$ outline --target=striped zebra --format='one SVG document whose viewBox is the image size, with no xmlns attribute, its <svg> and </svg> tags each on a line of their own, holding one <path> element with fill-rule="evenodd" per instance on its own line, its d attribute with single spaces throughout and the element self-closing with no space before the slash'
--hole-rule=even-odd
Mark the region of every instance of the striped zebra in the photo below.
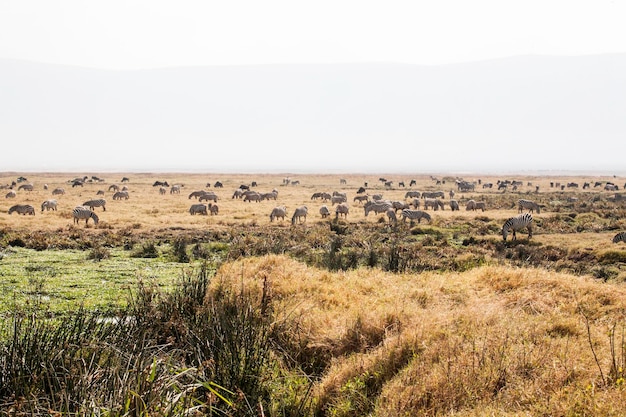
<svg viewBox="0 0 626 417">
<path fill-rule="evenodd" d="M 212 201 L 217 202 L 218 200 L 218 196 L 213 192 L 205 192 L 199 196 L 198 201 L 201 202 L 206 200 L 207 201 Z"/>
<path fill-rule="evenodd" d="M 94 224 L 97 225 L 99 221 L 98 216 L 89 207 L 78 206 L 73 209 L 72 213 L 74 221 L 74 224 L 78 224 L 79 220 L 85 220 L 86 226 L 89 220 L 89 219 L 93 219 Z"/>
<path fill-rule="evenodd" d="M 305 222 L 306 220 L 308 209 L 306 206 L 301 206 L 297 208 L 296 208 L 293 215 L 291 220 L 292 224 L 296 224 L 296 222 L 301 222 L 303 217 Z"/>
<path fill-rule="evenodd" d="M 451 199 L 449 202 L 451 210 L 454 211 L 458 211 L 460 210 L 459 205 L 457 200 Z"/>
<path fill-rule="evenodd" d="M 273 209 L 270 215 L 270 220 L 272 223 L 275 219 L 280 218 L 283 222 L 287 214 L 287 210 L 285 206 L 278 206 Z"/>
<path fill-rule="evenodd" d="M 25 204 L 27 205 L 15 205 L 11 207 L 8 211 L 8 214 L 12 214 L 13 212 L 17 212 L 18 214 L 27 215 L 35 215 L 35 210 L 33 206 L 29 205 Z"/>
<path fill-rule="evenodd" d="M 336 218 L 338 218 L 342 215 L 343 215 L 345 219 L 349 213 L 349 208 L 348 204 L 344 202 L 337 205 L 336 210 Z"/>
<path fill-rule="evenodd" d="M 530 200 L 520 199 L 518 201 L 518 212 L 522 213 L 525 209 L 530 211 L 532 214 L 535 210 L 539 215 L 540 213 L 540 205 L 535 202 Z"/>
<path fill-rule="evenodd" d="M 364 205 L 364 210 L 365 216 L 368 216 L 369 212 L 372 211 L 377 214 L 384 213 L 388 210 L 393 208 L 392 204 L 390 202 L 382 201 L 374 202 L 370 201 Z"/>
<path fill-rule="evenodd" d="M 516 240 L 516 232 L 522 229 L 527 228 L 528 232 L 528 238 L 532 238 L 533 216 L 529 213 L 524 213 L 515 217 L 509 218 L 504 224 L 502 228 L 502 232 L 503 240 L 507 241 L 506 240 L 509 231 L 512 231 L 512 240 Z"/>
<path fill-rule="evenodd" d="M 388 218 L 389 223 L 397 223 L 397 217 L 396 212 L 394 209 L 390 209 L 386 211 L 386 214 Z"/>
<path fill-rule="evenodd" d="M 424 219 L 430 223 L 431 221 L 431 216 L 427 212 L 419 210 L 404 209 L 401 214 L 402 218 L 402 219 L 405 223 L 407 218 L 410 219 L 410 220 L 412 224 L 414 220 L 417 220 L 420 224 L 422 219 Z"/>
<path fill-rule="evenodd" d="M 11 189 L 5 196 L 5 198 L 15 198 L 17 195 L 17 193 L 13 190 Z"/>
<path fill-rule="evenodd" d="M 192 215 L 200 214 L 201 215 L 206 215 L 208 214 L 207 210 L 207 206 L 204 204 L 192 204 L 188 212 Z"/>
<path fill-rule="evenodd" d="M 180 194 L 181 190 L 181 186 L 179 185 L 173 185 L 170 190 L 170 194 Z"/>
<path fill-rule="evenodd" d="M 418 191 L 408 191 L 405 195 L 405 199 L 412 198 L 419 198 L 421 197 L 421 193 Z"/>
<path fill-rule="evenodd" d="M 22 190 L 29 191 L 33 191 L 34 189 L 34 188 L 33 184 L 29 183 L 30 184 L 23 184 L 18 187 L 18 191 Z"/>
<path fill-rule="evenodd" d="M 113 196 L 113 200 L 120 200 L 123 198 L 127 200 L 129 199 L 129 193 L 126 191 L 117 191 Z"/>
<path fill-rule="evenodd" d="M 57 209 L 57 200 L 51 199 L 47 200 L 46 200 L 42 203 L 41 208 L 42 212 L 45 210 L 49 211 L 50 210 L 56 211 Z"/>
<path fill-rule="evenodd" d="M 613 243 L 626 242 L 626 232 L 621 232 L 617 234 L 612 238 Z"/>
<path fill-rule="evenodd" d="M 330 216 L 330 212 L 329 208 L 325 205 L 322 205 L 319 210 L 319 212 L 323 219 L 329 216 Z"/>
<path fill-rule="evenodd" d="M 209 203 L 208 206 L 209 211 L 211 215 L 217 215 L 219 212 L 219 208 L 217 204 L 215 204 Z"/>
<path fill-rule="evenodd" d="M 96 207 L 102 207 L 104 212 L 105 210 L 106 212 L 106 200 L 104 199 L 92 199 L 94 200 L 89 200 L 83 203 L 82 205 L 86 207 L 89 207 L 92 211 Z"/>
<path fill-rule="evenodd" d="M 478 202 L 474 200 L 468 200 L 466 204 L 466 210 L 469 211 L 475 211 L 479 209 L 484 212 L 486 209 L 486 203 L 482 201 Z"/>
<path fill-rule="evenodd" d="M 424 201 L 424 208 L 425 210 L 429 208 L 429 207 L 433 208 L 433 210 L 437 211 L 440 207 L 443 211 L 444 210 L 444 206 L 443 201 L 435 198 L 426 198 Z"/>
<path fill-rule="evenodd" d="M 52 195 L 64 195 L 65 193 L 65 192 L 64 188 L 56 188 L 52 191 Z"/>
</svg>

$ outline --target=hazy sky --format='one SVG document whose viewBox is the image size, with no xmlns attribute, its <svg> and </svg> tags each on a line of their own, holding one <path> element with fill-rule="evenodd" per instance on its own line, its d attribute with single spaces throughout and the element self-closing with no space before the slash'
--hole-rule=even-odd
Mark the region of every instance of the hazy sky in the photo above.
<svg viewBox="0 0 626 417">
<path fill-rule="evenodd" d="M 132 69 L 174 66 L 287 63 L 382 62 L 421 64 L 440 64 L 528 54 L 571 55 L 626 52 L 626 2 L 618 0 L 477 0 L 379 1 L 359 0 L 275 1 L 147 0 L 67 1 L 0 0 L 0 58 L 10 58 L 111 69 Z"/>
<path fill-rule="evenodd" d="M 626 53 L 626 0 L 533 0 L 519 1 L 497 0 L 438 0 L 420 1 L 318 0 L 313 2 L 265 0 L 238 1 L 88 0 L 0 0 L 0 59 L 13 59 L 112 70 L 132 70 L 171 67 L 248 65 L 270 64 L 393 63 L 434 66 L 524 55 L 552 55 L 569 56 Z M 0 113 L 0 136 L 20 139 L 7 142 L 0 156 L 0 170 L 45 168 L 71 170 L 84 168 L 84 153 L 97 154 L 103 142 L 123 143 L 125 150 L 109 149 L 113 162 L 119 154 L 120 166 L 111 165 L 111 169 L 131 169 L 133 161 L 152 162 L 151 169 L 198 168 L 185 165 L 163 149 L 146 154 L 150 134 L 133 136 L 133 130 L 108 135 L 96 126 L 64 126 L 55 132 L 39 132 L 32 142 L 42 161 L 55 161 L 56 165 L 28 164 L 37 158 L 17 158 L 24 140 L 29 141 L 30 128 L 46 124 L 28 120 L 25 128 Z M 303 148 L 292 146 L 293 132 L 282 137 L 269 130 L 250 131 L 247 138 L 231 140 L 229 144 L 246 139 L 249 148 L 264 152 L 261 141 L 274 140 L 273 155 L 293 162 L 287 168 L 299 166 Z M 613 170 L 626 150 L 626 142 L 616 138 L 626 137 L 618 120 L 614 131 L 595 135 L 593 124 L 589 130 L 597 144 L 612 150 Z M 337 146 L 340 140 L 325 138 L 334 148 L 333 157 L 354 161 L 379 159 L 380 151 L 374 147 Z M 543 170 L 554 162 L 567 162 L 581 169 L 599 169 L 604 165 L 601 155 L 590 164 L 589 153 L 579 150 L 577 155 L 544 156 Z M 99 137 L 99 141 L 85 141 L 85 147 L 66 147 L 54 159 L 54 134 L 72 143 L 74 137 Z M 184 127 L 173 126 L 170 136 L 182 144 L 185 140 L 206 145 L 208 138 L 184 137 Z M 424 152 L 416 139 L 400 136 L 397 147 L 408 152 Z M 571 138 L 554 132 L 551 150 L 571 149 Z M 328 160 L 328 151 L 310 147 L 303 152 L 306 160 Z M 239 153 L 245 145 L 231 149 L 232 166 L 236 168 L 246 156 Z M 512 159 L 530 169 L 536 153 Z M 10 113 L 14 107 L 5 94 L 4 107 Z M 621 109 L 604 102 L 612 116 Z M 273 170 L 281 168 L 270 163 L 262 169 Z M 476 159 L 472 154 L 459 155 L 467 160 Z M 358 129 L 345 135 L 358 138 Z M 40 107 L 31 114 L 45 114 Z M 231 166 L 231 160 L 222 160 L 224 166 Z M 379 130 L 380 138 L 385 138 L 384 128 Z M 133 117 L 132 111 L 120 118 Z M 567 112 L 557 115 L 566 120 Z M 404 122 L 412 123 L 408 114 Z M 83 165 L 72 165 L 80 159 Z M 273 126 L 280 127 L 279 119 Z"/>
</svg>

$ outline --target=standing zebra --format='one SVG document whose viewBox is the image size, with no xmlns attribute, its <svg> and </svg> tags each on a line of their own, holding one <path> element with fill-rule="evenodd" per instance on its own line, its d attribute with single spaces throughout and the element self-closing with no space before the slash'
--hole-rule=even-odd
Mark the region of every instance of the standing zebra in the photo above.
<svg viewBox="0 0 626 417">
<path fill-rule="evenodd" d="M 93 219 L 94 224 L 97 225 L 99 221 L 98 216 L 90 208 L 82 206 L 78 206 L 73 209 L 72 215 L 73 213 L 74 224 L 78 224 L 79 220 L 85 219 L 86 226 L 90 218 Z"/>
<path fill-rule="evenodd" d="M 349 207 L 347 203 L 343 202 L 343 203 L 338 204 L 336 208 L 336 218 L 338 218 L 342 215 L 343 215 L 345 219 L 349 213 Z"/>
<path fill-rule="evenodd" d="M 282 222 L 285 218 L 287 214 L 287 210 L 285 206 L 278 206 L 273 209 L 270 215 L 270 221 L 273 222 L 275 218 L 280 218 Z"/>
<path fill-rule="evenodd" d="M 294 210 L 294 213 L 292 217 L 292 224 L 296 224 L 297 220 L 299 222 L 301 222 L 303 217 L 305 222 L 306 220 L 308 209 L 306 206 L 300 206 Z"/>
<path fill-rule="evenodd" d="M 92 200 L 89 200 L 83 203 L 83 206 L 88 207 L 92 210 L 96 207 L 102 207 L 104 212 L 105 210 L 106 212 L 106 200 L 104 199 L 96 199 Z"/>
<path fill-rule="evenodd" d="M 529 213 L 524 213 L 515 217 L 509 218 L 504 224 L 502 228 L 502 232 L 503 240 L 507 241 L 506 240 L 509 230 L 513 231 L 512 232 L 512 240 L 516 240 L 516 232 L 522 229 L 527 228 L 528 232 L 528 238 L 532 238 L 533 216 Z"/>
<path fill-rule="evenodd" d="M 330 216 L 330 212 L 328 207 L 326 205 L 322 205 L 319 210 L 320 213 L 323 219 L 329 216 Z"/>
<path fill-rule="evenodd" d="M 392 204 L 389 202 L 384 202 L 382 201 L 378 202 L 374 202 L 370 201 L 364 205 L 364 212 L 366 217 L 368 215 L 370 211 L 374 211 L 376 214 L 385 213 L 388 209 L 393 208 Z"/>
<path fill-rule="evenodd" d="M 410 219 L 410 220 L 412 224 L 414 220 L 417 220 L 419 224 L 420 222 L 421 224 L 421 219 L 424 219 L 430 223 L 431 221 L 431 216 L 427 212 L 419 210 L 404 209 L 401 214 L 402 218 L 402 219 L 405 223 L 407 218 Z"/>
<path fill-rule="evenodd" d="M 613 237 L 613 243 L 626 242 L 626 232 L 620 232 Z"/>
<path fill-rule="evenodd" d="M 8 210 L 8 214 L 12 214 L 13 212 L 17 212 L 18 214 L 27 215 L 35 215 L 35 210 L 33 206 L 31 205 L 14 205 Z"/>
<path fill-rule="evenodd" d="M 57 200 L 51 199 L 44 201 L 41 206 L 42 212 L 45 210 L 51 210 L 56 211 L 57 209 Z"/>
<path fill-rule="evenodd" d="M 192 215 L 200 214 L 201 215 L 206 215 L 208 214 L 207 210 L 207 206 L 204 204 L 192 204 L 188 212 Z"/>
<path fill-rule="evenodd" d="M 520 199 L 518 201 L 518 212 L 522 213 L 524 209 L 529 210 L 532 214 L 535 210 L 539 215 L 540 213 L 540 205 L 535 202 L 530 200 Z"/>
</svg>

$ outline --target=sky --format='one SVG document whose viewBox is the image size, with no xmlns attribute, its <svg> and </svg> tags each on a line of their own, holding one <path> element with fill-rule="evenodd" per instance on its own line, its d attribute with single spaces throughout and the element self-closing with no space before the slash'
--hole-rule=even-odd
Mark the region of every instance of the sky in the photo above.
<svg viewBox="0 0 626 417">
<path fill-rule="evenodd" d="M 352 0 L 319 0 L 312 2 L 267 0 L 263 1 L 116 0 L 98 1 L 0 0 L 0 58 L 76 66 L 107 70 L 135 70 L 178 67 L 284 64 L 388 63 L 435 66 L 528 55 L 573 56 L 626 53 L 626 1 L 610 0 L 533 0 L 519 1 L 497 0 L 386 1 Z"/>
</svg>

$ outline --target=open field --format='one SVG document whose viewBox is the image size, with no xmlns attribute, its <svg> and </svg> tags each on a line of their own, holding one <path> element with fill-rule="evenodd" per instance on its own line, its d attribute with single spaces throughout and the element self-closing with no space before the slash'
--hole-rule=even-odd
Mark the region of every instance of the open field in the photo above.
<svg viewBox="0 0 626 417">
<path fill-rule="evenodd" d="M 95 403 L 109 415 L 188 415 L 193 411 L 252 416 L 404 416 L 408 415 L 529 416 L 561 416 L 624 415 L 626 354 L 626 243 L 611 243 L 615 233 L 626 230 L 626 203 L 594 183 L 612 181 L 622 190 L 625 178 L 512 176 L 463 178 L 469 181 L 493 182 L 495 188 L 459 192 L 453 175 L 431 176 L 367 175 L 95 174 L 107 181 L 74 187 L 67 183 L 77 174 L 26 174 L 33 191 L 18 190 L 16 197 L 0 199 L 0 279 L 4 344 L 0 345 L 0 406 L 19 415 L 44 415 L 51 410 L 91 415 Z M 406 191 L 445 191 L 445 210 L 428 210 L 432 222 L 390 224 L 384 214 L 365 216 L 362 203 L 352 200 L 367 181 L 367 195 L 381 193 L 385 199 L 405 201 Z M 504 220 L 518 213 L 517 199 L 528 198 L 542 205 L 541 213 L 533 213 L 535 227 L 532 239 L 522 230 L 514 242 L 499 235 Z M 71 209 L 96 196 L 103 189 L 107 209 L 95 208 L 100 223 L 73 224 Z M 218 215 L 189 215 L 191 191 L 210 190 L 218 194 Z M 332 203 L 311 199 L 314 192 L 346 192 L 350 209 L 347 218 L 336 218 Z M 232 197 L 237 187 L 256 182 L 258 192 L 279 191 L 276 200 L 248 202 Z M 57 186 L 65 189 L 56 211 L 41 211 L 41 204 Z M 156 180 L 185 185 L 180 194 L 159 193 Z M 302 204 L 310 208 L 306 221 L 291 225 L 291 213 Z M 32 204 L 36 215 L 7 214 L 13 204 Z M 129 200 L 112 200 L 112 184 L 129 187 Z M 270 222 L 271 208 L 286 205 L 288 219 Z M 497 180 L 520 180 L 518 190 L 497 191 Z M 486 211 L 466 211 L 469 199 L 486 202 Z M 452 189 L 462 209 L 452 212 L 448 204 Z M 0 185 L 16 180 L 20 173 L 1 174 Z M 323 203 L 331 209 L 331 216 L 323 220 L 318 211 Z M 550 186 L 577 182 L 579 188 Z M 378 178 L 394 181 L 386 187 Z"/>
</svg>

